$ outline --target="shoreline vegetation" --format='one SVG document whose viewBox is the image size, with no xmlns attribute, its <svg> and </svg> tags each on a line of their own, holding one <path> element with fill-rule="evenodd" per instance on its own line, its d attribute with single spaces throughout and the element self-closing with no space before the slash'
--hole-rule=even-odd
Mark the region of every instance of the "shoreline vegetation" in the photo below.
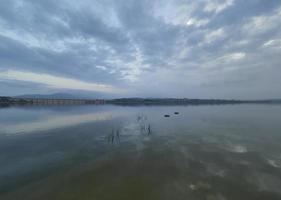
<svg viewBox="0 0 281 200">
<path fill-rule="evenodd" d="M 221 99 L 199 99 L 177 98 L 123 98 L 106 100 L 104 99 L 59 99 L 37 98 L 22 98 L 6 97 L 0 96 L 0 103 L 1 107 L 16 105 L 65 105 L 88 104 L 94 104 L 98 105 L 103 104 L 122 105 L 126 106 L 126 105 L 130 106 L 145 105 L 214 105 L 237 104 L 281 104 L 281 99 L 257 100 L 237 100 L 231 99 L 233 100 Z"/>
</svg>

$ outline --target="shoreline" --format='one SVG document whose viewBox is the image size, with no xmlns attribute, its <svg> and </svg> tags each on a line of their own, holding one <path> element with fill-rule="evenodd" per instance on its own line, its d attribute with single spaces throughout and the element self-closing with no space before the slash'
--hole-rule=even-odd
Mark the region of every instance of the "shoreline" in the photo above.
<svg viewBox="0 0 281 200">
<path fill-rule="evenodd" d="M 103 99 L 58 99 L 36 98 L 22 98 L 4 97 L 0 97 L 0 107 L 18 106 L 22 106 L 31 105 L 29 106 L 38 105 L 96 105 L 105 105 L 105 104 L 109 105 L 132 106 L 139 106 L 146 105 L 144 106 L 155 105 L 163 106 L 168 105 L 210 105 L 225 105 L 248 104 L 281 104 L 281 100 L 238 100 L 216 99 L 198 99 L 176 98 L 129 98 L 111 99 L 107 100 Z"/>
</svg>

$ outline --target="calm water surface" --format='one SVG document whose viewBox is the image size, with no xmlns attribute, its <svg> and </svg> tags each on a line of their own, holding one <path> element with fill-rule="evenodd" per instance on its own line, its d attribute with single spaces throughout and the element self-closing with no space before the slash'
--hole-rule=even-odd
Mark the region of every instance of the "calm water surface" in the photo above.
<svg viewBox="0 0 281 200">
<path fill-rule="evenodd" d="M 249 200 L 253 199 L 270 200 L 281 200 L 281 106 L 260 105 L 188 106 L 154 106 L 124 107 L 103 105 L 105 106 L 74 106 L 22 107 L 0 108 L 0 200 L 23 200 L 65 200 L 101 200 L 105 199 L 124 200 L 144 199 L 163 200 L 177 199 L 212 200 Z M 163 116 L 169 114 L 168 119 Z M 179 112 L 178 116 L 173 112 Z"/>
</svg>

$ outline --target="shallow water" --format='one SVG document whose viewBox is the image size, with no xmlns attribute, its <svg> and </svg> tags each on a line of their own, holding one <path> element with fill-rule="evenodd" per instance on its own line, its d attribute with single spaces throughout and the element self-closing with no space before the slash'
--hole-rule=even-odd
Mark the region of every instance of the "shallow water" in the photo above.
<svg viewBox="0 0 281 200">
<path fill-rule="evenodd" d="M 146 199 L 193 199 L 222 200 L 281 199 L 281 106 L 275 105 L 234 105 L 212 106 L 149 106 L 127 107 L 103 105 L 99 106 L 83 105 L 85 106 L 14 107 L 0 109 L 0 199 L 37 199 L 67 200 L 113 199 L 117 200 Z M 165 114 L 171 115 L 166 119 Z M 173 112 L 179 112 L 178 116 Z"/>
</svg>

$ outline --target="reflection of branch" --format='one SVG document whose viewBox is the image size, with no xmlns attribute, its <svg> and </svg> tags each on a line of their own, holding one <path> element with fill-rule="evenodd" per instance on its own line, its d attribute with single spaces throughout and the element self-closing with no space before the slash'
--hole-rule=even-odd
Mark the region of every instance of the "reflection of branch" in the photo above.
<svg viewBox="0 0 281 200">
<path fill-rule="evenodd" d="M 116 134 L 119 144 L 120 142 L 120 137 L 119 130 L 117 130 Z"/>
<path fill-rule="evenodd" d="M 148 128 L 148 135 L 152 134 L 151 133 L 151 127 L 149 123 Z"/>
<path fill-rule="evenodd" d="M 140 127 L 140 133 L 143 134 L 143 133 L 149 135 L 152 133 L 150 124 L 147 123 L 147 116 L 140 114 L 137 117 L 137 121 Z"/>
<path fill-rule="evenodd" d="M 120 131 L 118 130 L 115 132 L 113 128 L 111 134 L 109 134 L 107 138 L 107 142 L 113 144 L 116 139 L 116 137 L 118 142 L 120 145 Z"/>
</svg>

